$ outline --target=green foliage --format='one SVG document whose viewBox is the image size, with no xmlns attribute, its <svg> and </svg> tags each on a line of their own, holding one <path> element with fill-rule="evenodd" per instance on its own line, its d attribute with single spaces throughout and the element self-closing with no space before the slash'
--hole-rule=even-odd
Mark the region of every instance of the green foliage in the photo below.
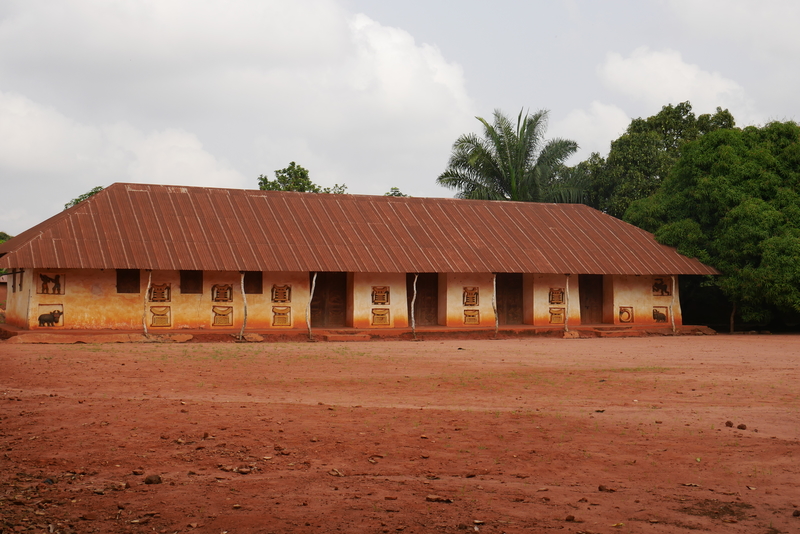
<svg viewBox="0 0 800 534">
<path fill-rule="evenodd" d="M 384 194 L 384 196 L 397 197 L 407 197 L 410 196 L 403 193 L 396 187 L 392 187 L 388 192 Z"/>
<path fill-rule="evenodd" d="M 457 191 L 457 198 L 526 201 L 558 201 L 575 196 L 571 190 L 577 183 L 565 175 L 563 162 L 577 150 L 578 146 L 574 141 L 555 139 L 545 142 L 544 137 L 547 124 L 547 111 L 541 110 L 531 115 L 520 113 L 515 124 L 498 110 L 494 110 L 492 125 L 484 119 L 477 117 L 483 126 L 483 137 L 473 134 L 466 134 L 459 137 L 453 145 L 447 169 L 437 178 L 437 183 Z"/>
<path fill-rule="evenodd" d="M 679 252 L 699 259 L 719 269 L 724 274 L 713 281 L 739 310 L 743 319 L 750 321 L 767 321 L 773 309 L 800 313 L 800 126 L 792 122 L 773 122 L 761 128 L 719 129 L 682 146 L 680 158 L 661 188 L 651 197 L 632 203 L 625 215 L 627 221 L 653 232 L 659 242 L 677 247 Z"/>
<path fill-rule="evenodd" d="M 312 182 L 310 179 L 308 170 L 292 161 L 287 168 L 274 171 L 276 179 L 271 181 L 266 175 L 260 175 L 258 178 L 259 189 L 263 190 L 278 191 L 289 191 L 334 194 L 345 194 L 348 186 L 336 184 L 332 187 L 322 187 Z"/>
<path fill-rule="evenodd" d="M 66 204 L 65 205 L 65 209 L 68 209 L 76 205 L 85 200 L 98 193 L 105 188 L 101 186 L 96 186 L 89 191 L 77 197 Z"/>
<path fill-rule="evenodd" d="M 733 128 L 735 124 L 734 117 L 727 111 L 717 107 L 715 115 L 703 114 L 696 118 L 689 102 L 664 106 L 658 114 L 646 119 L 639 118 L 632 121 L 625 133 L 612 143 L 608 157 L 604 159 L 594 153 L 586 163 L 590 173 L 589 204 L 615 217 L 621 217 L 632 201 L 648 197 L 656 192 L 677 161 L 683 144 L 715 130 Z"/>
<path fill-rule="evenodd" d="M 0 244 L 1 244 L 9 240 L 14 237 L 4 232 L 0 231 Z M 0 269 L 0 275 L 2 275 L 6 273 L 6 269 Z M 0 305 L 4 305 L 4 303 L 0 302 Z"/>
</svg>

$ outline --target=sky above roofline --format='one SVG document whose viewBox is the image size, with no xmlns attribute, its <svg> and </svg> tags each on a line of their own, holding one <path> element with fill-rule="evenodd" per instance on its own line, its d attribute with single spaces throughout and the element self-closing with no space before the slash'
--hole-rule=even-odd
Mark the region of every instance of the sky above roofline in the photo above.
<svg viewBox="0 0 800 534">
<path fill-rule="evenodd" d="M 0 166 L 5 205 L 0 212 L 0 230 L 15 235 L 62 210 L 65 203 L 97 185 L 125 182 L 256 188 L 259 174 L 269 175 L 295 161 L 310 170 L 312 180 L 324 186 L 344 183 L 353 194 L 383 194 L 394 186 L 413 196 L 453 196 L 434 181 L 445 168 L 453 141 L 462 133 L 479 131 L 475 116 L 489 116 L 496 107 L 515 117 L 520 110 L 550 109 L 548 137 L 571 138 L 582 147 L 574 163 L 596 151 L 602 154 L 633 118 L 651 116 L 666 104 L 691 101 L 697 114 L 728 107 L 740 125 L 799 119 L 800 41 L 793 25 L 800 19 L 800 3 L 784 0 L 756 4 L 745 0 L 716 0 L 501 2 L 443 1 L 376 2 L 363 0 L 244 0 L 234 3 L 217 0 L 147 0 L 98 2 L 91 0 L 9 0 L 0 5 Z"/>
</svg>

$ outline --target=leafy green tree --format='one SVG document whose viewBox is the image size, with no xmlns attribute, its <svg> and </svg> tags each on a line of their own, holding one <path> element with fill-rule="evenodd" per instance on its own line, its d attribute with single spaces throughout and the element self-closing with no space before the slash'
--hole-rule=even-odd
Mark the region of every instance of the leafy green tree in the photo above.
<svg viewBox="0 0 800 534">
<path fill-rule="evenodd" d="M 612 142 L 608 157 L 604 160 L 595 153 L 590 157 L 588 167 L 592 169 L 589 204 L 615 217 L 622 217 L 631 202 L 652 195 L 659 187 L 677 161 L 683 144 L 715 130 L 735 127 L 735 122 L 731 113 L 718 107 L 714 115 L 704 114 L 696 118 L 688 101 L 674 106 L 665 105 L 659 113 L 646 119 L 638 118 L 633 120 L 624 134 Z"/>
<path fill-rule="evenodd" d="M 407 197 L 410 195 L 407 195 L 401 192 L 398 187 L 392 187 L 388 192 L 384 194 L 384 196 L 397 197 Z"/>
<path fill-rule="evenodd" d="M 344 184 L 334 184 L 334 187 L 326 187 L 322 188 L 321 193 L 326 194 L 347 194 L 347 186 Z"/>
<path fill-rule="evenodd" d="M 558 171 L 564 169 L 564 161 L 577 151 L 577 142 L 562 139 L 544 140 L 547 123 L 547 110 L 541 110 L 531 115 L 520 112 L 515 125 L 500 110 L 494 110 L 492 125 L 482 117 L 477 117 L 483 127 L 483 138 L 473 133 L 460 136 L 453 145 L 447 169 L 437 178 L 437 183 L 457 191 L 457 198 L 546 202 L 560 201 L 564 198 L 554 186 L 559 184 Z"/>
<path fill-rule="evenodd" d="M 292 161 L 287 168 L 274 171 L 276 179 L 271 181 L 266 175 L 260 175 L 258 178 L 259 189 L 263 190 L 280 191 L 290 191 L 335 194 L 345 194 L 348 186 L 336 184 L 332 187 L 321 187 L 310 180 L 309 174 L 308 170 Z"/>
<path fill-rule="evenodd" d="M 89 191 L 77 197 L 66 204 L 65 205 L 65 209 L 68 209 L 76 205 L 85 200 L 98 193 L 105 188 L 101 186 L 96 186 Z"/>
<path fill-rule="evenodd" d="M 0 231 L 0 244 L 4 243 L 5 242 L 14 237 L 4 232 Z M 6 269 L 0 269 L 0 275 L 1 275 L 6 273 Z M 0 305 L 4 304 L 0 302 Z"/>
<path fill-rule="evenodd" d="M 677 247 L 679 252 L 697 258 L 721 271 L 722 275 L 709 282 L 717 285 L 732 303 L 731 328 L 737 311 L 745 321 L 769 321 L 773 310 L 791 313 L 800 312 L 800 126 L 793 122 L 774 122 L 760 128 L 719 129 L 682 146 L 680 158 L 660 189 L 652 196 L 632 203 L 625 215 L 627 221 L 653 232 L 659 242 Z"/>
</svg>

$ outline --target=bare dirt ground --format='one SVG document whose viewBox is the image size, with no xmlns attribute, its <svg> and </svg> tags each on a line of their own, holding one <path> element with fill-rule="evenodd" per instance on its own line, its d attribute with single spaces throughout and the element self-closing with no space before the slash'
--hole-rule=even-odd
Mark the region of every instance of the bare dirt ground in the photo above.
<svg viewBox="0 0 800 534">
<path fill-rule="evenodd" d="M 0 532 L 266 533 L 305 532 L 481 532 L 660 533 L 689 532 L 777 533 L 799 531 L 800 499 L 800 337 L 763 335 L 560 340 L 551 339 L 346 343 L 35 345 L 0 344 Z"/>
</svg>

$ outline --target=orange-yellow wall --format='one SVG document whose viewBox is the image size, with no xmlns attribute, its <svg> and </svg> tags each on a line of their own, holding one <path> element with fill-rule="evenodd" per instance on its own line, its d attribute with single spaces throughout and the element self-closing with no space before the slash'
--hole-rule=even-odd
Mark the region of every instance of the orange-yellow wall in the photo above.
<svg viewBox="0 0 800 534">
<path fill-rule="evenodd" d="M 537 326 L 554 326 L 550 321 L 550 307 L 556 307 L 565 308 L 567 314 L 566 321 L 569 326 L 577 326 L 581 324 L 580 315 L 580 300 L 578 278 L 577 274 L 569 276 L 558 274 L 537 274 L 531 276 L 530 285 L 526 284 L 523 278 L 523 284 L 527 292 L 533 291 L 533 324 Z M 551 288 L 563 288 L 565 292 L 564 304 L 549 304 L 549 294 Z M 567 286 L 567 279 L 570 284 Z"/>
<path fill-rule="evenodd" d="M 244 319 L 240 272 L 203 272 L 203 294 L 181 294 L 179 271 L 153 271 L 152 284 L 171 283 L 171 303 L 144 303 L 148 272 L 140 271 L 140 293 L 122 294 L 116 292 L 116 270 L 25 270 L 21 288 L 11 289 L 13 278 L 9 276 L 9 288 L 6 303 L 6 322 L 17 327 L 36 329 L 40 328 L 141 330 L 143 316 L 147 318 L 148 330 L 203 329 L 210 331 L 239 330 Z M 673 315 L 676 325 L 683 324 L 676 283 L 674 289 L 670 276 L 604 276 L 603 321 L 610 324 L 620 324 L 620 306 L 633 307 L 635 320 L 632 325 L 670 325 Z M 307 328 L 305 315 L 310 291 L 309 274 L 304 272 L 263 272 L 263 294 L 248 294 L 248 330 Z M 451 327 L 465 327 L 464 309 L 479 309 L 481 327 L 493 327 L 495 319 L 492 303 L 492 274 L 456 273 L 439 273 L 439 324 Z M 348 278 L 348 325 L 358 328 L 372 328 L 372 308 L 385 306 L 372 306 L 371 296 L 372 286 L 388 286 L 390 290 L 390 328 L 406 328 L 409 324 L 405 273 L 349 273 Z M 523 278 L 524 323 L 540 326 L 561 326 L 550 324 L 550 307 L 569 308 L 568 325 L 580 326 L 580 294 L 577 274 L 569 277 L 569 305 L 551 305 L 548 301 L 550 288 L 566 288 L 566 275 L 525 274 Z M 63 295 L 38 294 L 41 273 L 62 275 Z M 172 324 L 168 328 L 151 326 L 151 306 L 170 306 Z M 233 306 L 233 326 L 213 326 L 213 306 Z M 213 303 L 211 287 L 215 284 L 232 284 L 233 303 Z M 273 326 L 273 306 L 291 306 L 291 326 Z M 38 316 L 53 309 L 63 310 L 64 314 L 56 327 L 39 327 Z M 291 285 L 291 303 L 272 303 L 272 285 Z M 476 308 L 463 306 L 463 287 L 479 287 L 479 304 Z M 653 295 L 652 287 L 656 278 L 662 278 L 674 294 L 669 296 Z M 653 317 L 653 306 L 665 307 L 668 312 L 667 321 L 659 323 Z"/>
<path fill-rule="evenodd" d="M 406 273 L 348 273 L 348 288 L 352 289 L 348 292 L 348 325 L 357 328 L 404 328 L 409 326 L 406 281 Z M 372 305 L 372 286 L 388 286 L 390 291 L 389 296 L 389 305 Z M 372 308 L 390 308 L 390 325 L 372 325 Z"/>
<path fill-rule="evenodd" d="M 16 288 L 12 287 L 15 278 L 10 274 L 7 275 L 8 281 L 6 308 L 6 323 L 20 328 L 27 328 L 32 284 L 32 270 L 26 270 L 22 275 L 22 289 L 19 288 L 20 278 L 20 274 L 16 274 Z"/>
<path fill-rule="evenodd" d="M 180 290 L 180 275 L 178 271 L 153 271 L 151 285 L 167 283 L 171 285 L 171 302 L 145 302 L 148 272 L 140 271 L 140 293 L 116 293 L 116 270 L 86 270 L 32 271 L 37 282 L 41 273 L 62 275 L 62 295 L 38 294 L 30 276 L 31 271 L 25 272 L 23 291 L 11 292 L 7 307 L 7 323 L 34 329 L 42 328 L 142 330 L 144 316 L 150 331 L 180 329 L 237 330 L 241 328 L 244 315 L 240 273 L 204 271 L 202 294 L 183 294 Z M 264 272 L 263 277 L 263 294 L 247 294 L 248 312 L 247 329 L 288 328 L 306 328 L 305 314 L 309 295 L 308 273 L 278 273 Z M 233 306 L 233 326 L 213 326 L 213 306 Z M 272 306 L 291 306 L 291 327 L 273 326 Z M 171 323 L 169 327 L 152 326 L 150 307 L 170 307 Z M 288 284 L 292 286 L 291 303 L 271 303 L 271 291 L 273 284 L 283 285 Z M 213 302 L 211 289 L 214 284 L 231 284 L 233 288 L 233 302 Z M 56 327 L 39 327 L 38 316 L 53 309 L 63 310 L 64 314 Z M 24 314 L 29 309 L 30 315 Z"/>
<path fill-rule="evenodd" d="M 667 296 L 653 295 L 652 288 L 656 278 L 661 278 L 667 285 L 672 293 L 673 285 L 670 275 L 662 276 L 613 276 L 613 324 L 621 324 L 619 311 L 620 307 L 633 307 L 634 315 L 634 324 L 645 325 L 671 325 L 671 318 L 667 312 L 667 322 L 657 323 L 653 317 L 653 307 L 666 307 L 669 311 L 671 305 L 676 326 L 683 324 L 678 291 L 677 276 L 673 295 Z"/>
<path fill-rule="evenodd" d="M 45 304 L 61 305 L 64 313 L 61 319 L 62 327 L 68 329 L 141 329 L 144 308 L 141 294 L 116 294 L 116 270 L 37 270 L 35 273 L 36 285 L 41 286 L 40 273 L 57 274 L 62 276 L 62 295 L 41 294 L 34 292 L 31 296 L 31 316 L 29 322 L 31 328 L 39 328 L 38 317 L 41 312 L 47 312 L 56 307 Z"/>
<path fill-rule="evenodd" d="M 493 291 L 493 275 L 482 273 L 439 273 L 439 324 L 451 327 L 473 327 L 477 325 L 464 325 L 464 309 L 478 309 L 480 313 L 480 325 L 476 326 L 486 327 L 495 325 L 495 316 L 492 303 Z M 463 303 L 464 287 L 479 287 L 479 307 L 465 307 Z"/>
<path fill-rule="evenodd" d="M 180 271 L 153 271 L 152 284 L 170 283 L 172 288 L 172 302 L 170 303 L 172 316 L 172 329 L 207 329 L 212 330 L 241 329 L 244 318 L 244 305 L 241 289 L 241 275 L 237 272 L 223 272 L 205 271 L 203 278 L 203 294 L 181 294 L 180 289 Z M 310 290 L 308 273 L 290 272 L 262 272 L 263 294 L 247 294 L 247 329 L 294 328 L 306 328 L 306 312 Z M 213 326 L 214 314 L 212 310 L 214 306 L 233 306 L 233 326 Z M 231 284 L 233 291 L 233 302 L 212 302 L 212 288 L 214 284 L 222 285 Z M 277 306 L 282 307 L 291 307 L 291 326 L 273 326 L 273 307 Z M 272 285 L 291 285 L 291 303 L 272 303 Z M 143 272 L 143 290 L 140 301 L 147 283 L 147 273 Z M 149 303 L 150 306 L 157 306 L 161 303 Z M 159 327 L 149 327 L 154 330 Z"/>
<path fill-rule="evenodd" d="M 307 272 L 263 272 L 263 294 L 259 295 L 247 294 L 248 316 L 247 329 L 262 329 L 273 328 L 277 329 L 296 328 L 307 329 L 306 314 L 310 292 L 310 280 Z M 292 327 L 272 326 L 273 318 L 272 308 L 276 306 L 291 306 Z M 291 285 L 292 292 L 291 303 L 284 304 L 271 302 L 273 285 Z M 240 329 L 242 323 L 237 323 Z"/>
</svg>

